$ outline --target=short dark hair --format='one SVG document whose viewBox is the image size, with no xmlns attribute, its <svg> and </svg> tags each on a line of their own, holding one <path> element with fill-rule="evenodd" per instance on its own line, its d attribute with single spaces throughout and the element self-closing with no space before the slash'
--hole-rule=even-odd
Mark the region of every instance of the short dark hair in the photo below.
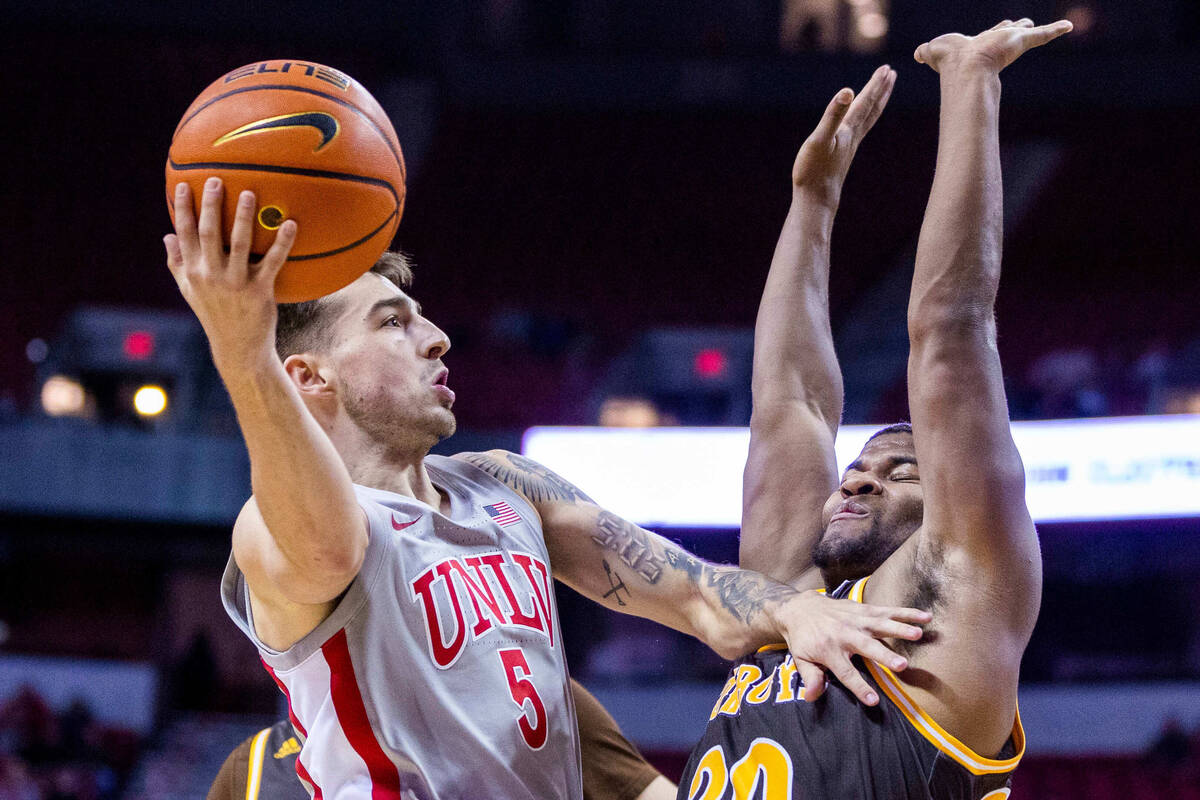
<svg viewBox="0 0 1200 800">
<path fill-rule="evenodd" d="M 293 354 L 319 350 L 328 343 L 326 339 L 330 322 L 336 315 L 336 305 L 327 295 L 310 301 L 277 305 L 278 314 L 275 343 L 277 353 L 282 361 Z M 371 268 L 370 272 L 381 275 L 401 289 L 408 289 L 412 284 L 413 272 L 411 259 L 404 253 L 396 251 L 385 251 Z"/>
<path fill-rule="evenodd" d="M 867 440 L 868 443 L 877 438 L 885 435 L 901 433 L 906 433 L 911 435 L 913 431 L 911 423 L 907 422 L 899 422 L 887 426 L 873 433 Z"/>
</svg>

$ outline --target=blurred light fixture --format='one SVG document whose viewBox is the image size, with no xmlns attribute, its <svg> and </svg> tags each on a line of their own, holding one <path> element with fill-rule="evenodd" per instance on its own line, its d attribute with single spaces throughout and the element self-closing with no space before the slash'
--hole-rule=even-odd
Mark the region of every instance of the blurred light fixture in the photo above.
<svg viewBox="0 0 1200 800">
<path fill-rule="evenodd" d="M 148 359 L 154 354 L 155 344 L 154 336 L 151 332 L 143 330 L 136 330 L 126 334 L 123 340 L 123 351 L 126 357 L 132 360 L 143 361 Z"/>
<path fill-rule="evenodd" d="M 25 350 L 27 358 L 32 364 L 39 364 L 46 360 L 49 353 L 49 347 L 46 341 L 40 338 L 34 338 L 28 342 Z"/>
<path fill-rule="evenodd" d="M 41 403 L 46 414 L 57 417 L 66 416 L 79 416 L 83 414 L 86 407 L 86 393 L 83 386 L 77 380 L 61 375 L 53 375 L 44 382 L 41 391 Z"/>
<path fill-rule="evenodd" d="M 877 11 L 871 11 L 861 14 L 857 19 L 857 28 L 860 35 L 867 39 L 879 39 L 886 35 L 888 28 L 888 18 L 883 14 Z"/>
<path fill-rule="evenodd" d="M 155 385 L 145 385 L 137 389 L 133 397 L 133 405 L 138 414 L 144 417 L 152 417 L 162 413 L 167 408 L 167 395 L 162 387 Z"/>
<path fill-rule="evenodd" d="M 728 368 L 728 359 L 724 351 L 716 348 L 708 348 L 699 351 L 694 358 L 693 367 L 695 374 L 702 378 L 710 379 L 722 376 Z"/>
</svg>

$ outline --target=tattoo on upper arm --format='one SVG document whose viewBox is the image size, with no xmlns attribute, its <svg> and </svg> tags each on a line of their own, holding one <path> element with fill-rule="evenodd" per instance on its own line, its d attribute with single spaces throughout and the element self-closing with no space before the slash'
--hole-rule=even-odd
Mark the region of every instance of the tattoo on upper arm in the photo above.
<svg viewBox="0 0 1200 800">
<path fill-rule="evenodd" d="M 725 609 L 738 620 L 748 622 L 769 603 L 780 601 L 795 592 L 791 587 L 772 582 L 760 574 L 731 567 L 721 567 L 710 564 L 694 556 L 677 546 L 656 538 L 649 532 L 605 510 L 600 510 L 594 541 L 617 555 L 622 562 L 650 584 L 657 584 L 667 568 L 683 573 L 695 585 L 712 589 Z M 614 586 L 613 573 L 607 561 L 602 561 L 610 586 Z M 617 594 L 618 603 L 624 605 Z"/>
<path fill-rule="evenodd" d="M 594 503 L 589 497 L 568 481 L 537 462 L 513 453 L 506 454 L 504 462 L 483 453 L 472 453 L 463 455 L 463 459 L 490 474 L 534 503 L 549 501 L 561 501 Z"/>
</svg>

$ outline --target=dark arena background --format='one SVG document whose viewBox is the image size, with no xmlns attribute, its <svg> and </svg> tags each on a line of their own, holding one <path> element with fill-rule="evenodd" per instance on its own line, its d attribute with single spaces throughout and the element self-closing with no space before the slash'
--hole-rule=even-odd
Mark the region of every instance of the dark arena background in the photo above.
<svg viewBox="0 0 1200 800">
<path fill-rule="evenodd" d="M 201 798 L 230 748 L 280 715 L 280 695 L 220 606 L 218 588 L 233 518 L 249 491 L 248 459 L 201 333 L 164 266 L 161 236 L 169 230 L 161 172 L 173 127 L 195 94 L 228 69 L 265 58 L 304 58 L 344 69 L 371 89 L 393 119 L 409 165 L 407 208 L 396 241 L 417 263 L 414 294 L 454 342 L 448 358 L 460 432 L 437 450 L 526 449 L 604 502 L 714 560 L 736 561 L 738 492 L 749 412 L 751 325 L 789 195 L 789 171 L 795 152 L 838 87 L 860 87 L 881 62 L 900 72 L 891 104 L 862 147 L 847 181 L 833 243 L 832 318 L 846 384 L 845 437 L 905 417 L 905 300 L 936 149 L 938 80 L 910 56 L 916 45 L 947 30 L 973 33 L 1005 17 L 1071 18 L 1075 32 L 1005 71 L 1001 132 L 1006 212 L 1004 270 L 997 310 L 1002 360 L 1046 565 L 1042 614 L 1023 663 L 1021 709 L 1030 744 L 1014 782 L 1013 798 L 1200 798 L 1200 102 L 1200 6 L 1193 0 L 1035 0 L 1022 3 L 909 0 L 508 0 L 428 2 L 57 3 L 8 0 L 2 4 L 3 182 L 0 222 L 0 798 Z M 630 737 L 671 777 L 676 777 L 724 678 L 725 664 L 698 643 L 657 626 L 606 612 L 559 587 L 571 671 L 606 703 Z M 643 497 L 639 469 L 671 490 Z M 659 447 L 653 426 L 690 432 Z"/>
</svg>

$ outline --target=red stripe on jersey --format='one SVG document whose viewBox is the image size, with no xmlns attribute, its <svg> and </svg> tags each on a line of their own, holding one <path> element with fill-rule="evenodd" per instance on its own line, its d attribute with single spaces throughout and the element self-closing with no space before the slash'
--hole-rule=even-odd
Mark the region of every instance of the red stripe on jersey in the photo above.
<svg viewBox="0 0 1200 800">
<path fill-rule="evenodd" d="M 300 780 L 311 786 L 313 791 L 312 800 L 322 800 L 323 797 L 321 788 L 316 783 L 303 765 L 297 756 L 295 769 Z"/>
<path fill-rule="evenodd" d="M 260 657 L 260 661 L 278 687 L 285 696 L 288 706 L 288 714 L 290 722 L 301 736 L 307 739 L 307 732 L 294 713 L 290 693 L 285 685 L 277 675 L 272 667 Z M 312 788 L 313 792 L 312 800 L 322 800 L 322 791 L 320 787 L 312 778 L 298 756 L 295 762 L 295 770 L 299 778 Z"/>
<path fill-rule="evenodd" d="M 268 664 L 260 656 L 260 661 L 278 687 L 285 696 L 288 706 L 288 712 L 289 720 L 302 737 L 307 738 L 307 732 L 294 713 L 290 694 L 286 686 L 278 677 L 272 667 Z"/>
<path fill-rule="evenodd" d="M 322 646 L 322 651 L 330 670 L 330 691 L 336 715 L 344 734 L 354 750 L 365 763 L 372 782 L 372 800 L 401 800 L 399 775 L 395 764 L 387 757 L 375 736 L 367 716 L 365 706 L 356 680 L 348 647 L 346 631 L 342 628 Z"/>
</svg>

